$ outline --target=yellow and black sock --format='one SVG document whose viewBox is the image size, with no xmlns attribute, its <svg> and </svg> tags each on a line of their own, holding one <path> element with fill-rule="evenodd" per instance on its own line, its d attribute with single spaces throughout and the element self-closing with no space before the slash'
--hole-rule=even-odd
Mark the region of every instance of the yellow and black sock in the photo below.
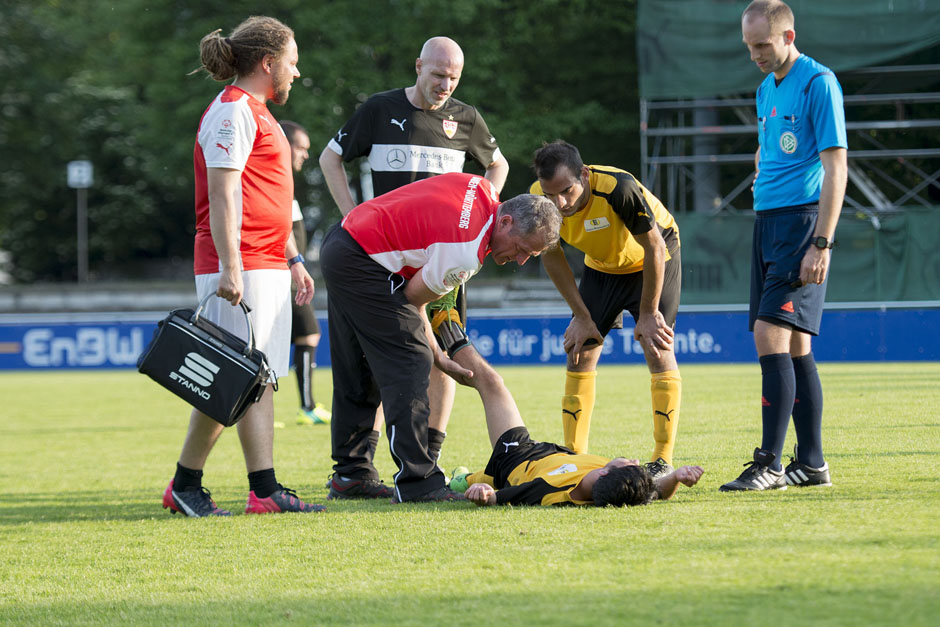
<svg viewBox="0 0 940 627">
<path fill-rule="evenodd" d="M 672 464 L 672 458 L 679 417 L 681 400 L 681 377 L 678 369 L 651 374 L 651 394 L 653 414 L 653 431 L 655 446 L 651 461 L 663 458 L 667 463 Z"/>
<path fill-rule="evenodd" d="M 588 444 L 590 425 L 595 399 L 595 387 L 596 371 L 584 372 L 574 372 L 569 370 L 566 374 L 565 394 L 562 399 L 562 414 L 565 446 L 577 453 L 586 453 L 588 449 Z"/>
</svg>

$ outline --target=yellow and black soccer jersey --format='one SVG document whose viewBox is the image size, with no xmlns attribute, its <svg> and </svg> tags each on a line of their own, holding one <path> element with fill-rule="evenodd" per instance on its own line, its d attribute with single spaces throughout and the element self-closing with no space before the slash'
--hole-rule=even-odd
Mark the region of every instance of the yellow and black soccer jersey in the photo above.
<svg viewBox="0 0 940 627">
<path fill-rule="evenodd" d="M 567 453 L 554 453 L 539 459 L 531 459 L 515 467 L 508 477 L 507 485 L 496 491 L 497 504 L 559 505 L 592 505 L 594 501 L 584 501 L 572 499 L 570 493 L 581 481 L 588 472 L 605 466 L 611 459 L 594 455 Z"/>
<path fill-rule="evenodd" d="M 572 216 L 562 219 L 561 239 L 585 253 L 584 264 L 598 271 L 610 274 L 627 274 L 643 270 L 644 249 L 632 235 L 646 233 L 657 223 L 667 246 L 667 261 L 679 247 L 679 233 L 675 220 L 659 199 L 648 190 L 630 173 L 610 166 L 589 166 L 591 197 L 585 208 Z M 530 193 L 543 195 L 540 184 L 536 181 L 530 188 Z"/>
</svg>

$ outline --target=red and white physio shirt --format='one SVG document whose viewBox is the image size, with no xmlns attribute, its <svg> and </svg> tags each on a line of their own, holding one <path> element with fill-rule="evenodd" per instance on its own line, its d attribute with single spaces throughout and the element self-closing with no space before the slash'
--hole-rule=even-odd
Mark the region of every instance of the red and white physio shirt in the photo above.
<svg viewBox="0 0 940 627">
<path fill-rule="evenodd" d="M 286 269 L 285 246 L 291 231 L 291 210 L 293 198 L 293 181 L 289 143 L 280 126 L 265 105 L 240 88 L 230 85 L 225 88 L 206 109 L 200 122 L 194 152 L 196 225 L 194 273 L 198 275 L 219 272 L 221 268 L 210 230 L 207 168 L 224 168 L 242 171 L 236 199 L 239 233 L 238 249 L 243 270 L 270 269 Z"/>
<path fill-rule="evenodd" d="M 487 179 L 480 176 L 462 173 L 448 173 L 415 182 L 396 189 L 357 206 L 343 220 L 342 225 L 371 258 L 390 271 L 410 280 L 422 267 L 424 280 L 429 289 L 439 294 L 445 294 L 471 277 L 481 268 L 485 256 L 489 253 L 492 228 L 499 205 L 498 194 Z"/>
</svg>

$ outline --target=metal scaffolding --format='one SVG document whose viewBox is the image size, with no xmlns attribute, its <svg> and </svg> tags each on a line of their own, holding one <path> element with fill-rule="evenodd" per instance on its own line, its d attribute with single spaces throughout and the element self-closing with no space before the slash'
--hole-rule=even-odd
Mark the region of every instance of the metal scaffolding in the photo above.
<svg viewBox="0 0 940 627">
<path fill-rule="evenodd" d="M 844 206 L 869 215 L 877 229 L 879 215 L 913 205 L 930 207 L 940 205 L 930 194 L 940 192 L 940 99 L 940 91 L 918 91 L 870 93 L 886 83 L 899 80 L 929 89 L 940 89 L 940 65 L 870 67 L 839 73 L 840 83 L 853 85 L 844 98 L 847 116 L 849 184 Z M 754 152 L 757 146 L 757 124 L 753 97 L 640 102 L 641 180 L 673 210 L 714 212 L 751 210 L 750 189 L 754 174 Z"/>
</svg>

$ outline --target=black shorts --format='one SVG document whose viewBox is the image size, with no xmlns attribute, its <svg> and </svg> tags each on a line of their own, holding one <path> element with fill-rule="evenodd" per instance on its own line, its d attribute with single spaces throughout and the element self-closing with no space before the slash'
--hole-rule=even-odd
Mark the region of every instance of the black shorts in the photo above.
<svg viewBox="0 0 940 627">
<path fill-rule="evenodd" d="M 299 306 L 292 302 L 291 307 L 292 324 L 291 331 L 291 342 L 293 343 L 296 339 L 310 335 L 320 334 L 321 330 L 312 303 L 307 305 Z"/>
<path fill-rule="evenodd" d="M 495 446 L 484 472 L 493 477 L 496 489 L 507 487 L 509 476 L 516 467 L 528 461 L 541 459 L 550 455 L 561 453 L 574 454 L 571 450 L 554 443 L 532 441 L 525 426 L 510 428 L 500 436 Z"/>
<path fill-rule="evenodd" d="M 623 310 L 629 311 L 635 321 L 638 320 L 643 286 L 643 271 L 627 274 L 611 274 L 585 267 L 579 287 L 579 293 L 601 335 L 605 337 L 612 328 L 623 328 Z M 665 265 L 665 271 L 659 309 L 668 325 L 674 327 L 679 305 L 681 286 L 681 262 L 680 249 L 677 248 Z M 584 346 L 597 345 L 596 341 L 590 340 Z"/>
<path fill-rule="evenodd" d="M 294 290 L 292 289 L 291 299 L 292 314 L 291 340 L 292 344 L 298 338 L 322 333 L 312 304 L 301 306 L 296 305 L 293 300 Z M 292 223 L 292 230 L 297 248 L 301 253 L 305 252 L 307 240 L 303 220 L 297 220 Z"/>
<path fill-rule="evenodd" d="M 758 319 L 784 323 L 799 331 L 818 336 L 823 309 L 828 276 L 821 285 L 812 284 L 798 285 L 802 259 L 810 245 L 818 215 L 818 205 L 807 205 L 758 212 L 754 227 L 750 297 L 749 327 L 752 332 Z"/>
</svg>

